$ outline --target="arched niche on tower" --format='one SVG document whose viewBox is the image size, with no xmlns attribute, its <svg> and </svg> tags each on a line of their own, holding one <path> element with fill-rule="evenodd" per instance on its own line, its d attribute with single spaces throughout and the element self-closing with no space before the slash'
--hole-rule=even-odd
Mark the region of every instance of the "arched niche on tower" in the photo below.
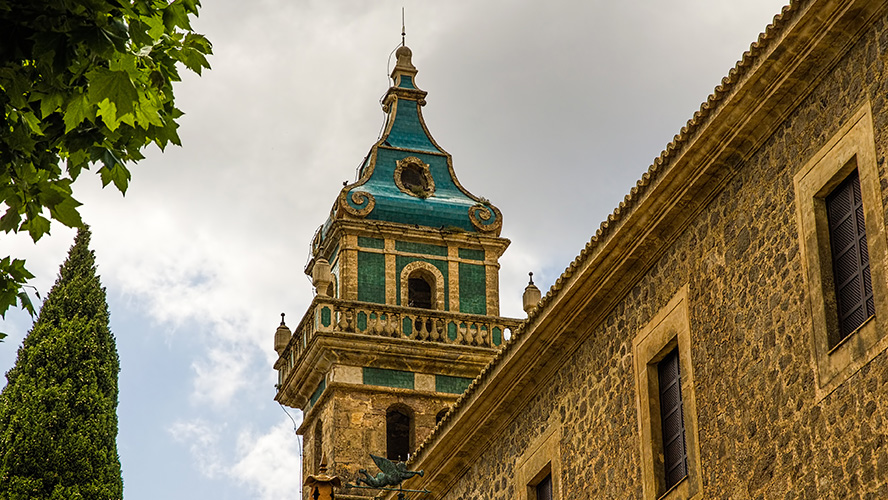
<svg viewBox="0 0 888 500">
<path fill-rule="evenodd" d="M 444 283 L 444 277 L 440 270 L 432 264 L 422 261 L 415 261 L 408 264 L 402 269 L 400 277 L 401 289 L 401 306 L 416 307 L 438 310 L 445 310 Z M 427 290 L 423 284 L 428 285 Z M 424 296 L 427 292 L 428 297 Z"/>
</svg>

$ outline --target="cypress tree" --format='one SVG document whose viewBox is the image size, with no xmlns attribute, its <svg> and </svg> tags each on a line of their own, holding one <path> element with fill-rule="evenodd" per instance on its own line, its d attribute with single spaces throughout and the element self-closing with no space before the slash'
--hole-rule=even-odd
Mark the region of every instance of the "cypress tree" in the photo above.
<svg viewBox="0 0 888 500">
<path fill-rule="evenodd" d="M 18 351 L 16 364 L 6 375 L 8 384 L 0 394 L 0 500 L 53 499 L 116 500 L 122 498 L 122 476 L 116 445 L 119 360 L 114 339 L 109 327 L 109 315 L 105 292 L 96 273 L 95 256 L 89 248 L 90 232 L 85 228 L 79 230 L 57 279 L 42 307 L 37 320 Z"/>
</svg>

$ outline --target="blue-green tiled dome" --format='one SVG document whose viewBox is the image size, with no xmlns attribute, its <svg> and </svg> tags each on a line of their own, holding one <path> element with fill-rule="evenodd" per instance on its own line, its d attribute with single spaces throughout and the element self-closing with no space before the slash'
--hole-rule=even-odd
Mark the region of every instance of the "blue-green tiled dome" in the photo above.
<svg viewBox="0 0 888 500">
<path fill-rule="evenodd" d="M 372 148 L 360 171 L 360 178 L 356 183 L 345 186 L 334 209 L 333 218 L 356 218 L 430 227 L 488 233 L 498 235 L 502 224 L 500 211 L 486 201 L 473 195 L 461 186 L 453 171 L 451 156 L 438 146 L 426 128 L 421 111 L 427 93 L 417 88 L 414 81 L 416 69 L 411 62 L 411 50 L 403 45 L 397 52 L 398 61 L 392 74 L 394 86 L 389 89 L 383 101 L 383 108 L 387 115 L 385 131 L 380 139 Z"/>
</svg>

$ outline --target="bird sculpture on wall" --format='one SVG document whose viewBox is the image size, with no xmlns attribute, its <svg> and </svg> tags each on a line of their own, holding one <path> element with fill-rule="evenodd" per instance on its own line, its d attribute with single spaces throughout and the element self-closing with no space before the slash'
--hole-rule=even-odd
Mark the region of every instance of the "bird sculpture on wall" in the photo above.
<svg viewBox="0 0 888 500">
<path fill-rule="evenodd" d="M 363 483 L 372 488 L 383 488 L 389 486 L 397 486 L 403 481 L 416 475 L 423 476 L 423 471 L 412 471 L 408 470 L 404 462 L 399 462 L 395 463 L 388 459 L 371 454 L 370 456 L 381 471 L 375 476 L 371 476 L 366 469 L 360 469 L 358 472 L 364 476 L 357 479 L 358 484 Z"/>
</svg>

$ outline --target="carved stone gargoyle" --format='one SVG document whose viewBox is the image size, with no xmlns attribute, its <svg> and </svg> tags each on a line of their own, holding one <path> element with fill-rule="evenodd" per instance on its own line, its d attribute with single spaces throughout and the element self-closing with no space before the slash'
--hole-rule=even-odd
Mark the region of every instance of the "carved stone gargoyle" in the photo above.
<svg viewBox="0 0 888 500">
<path fill-rule="evenodd" d="M 393 462 L 385 458 L 370 454 L 371 458 L 382 472 L 378 473 L 375 477 L 370 475 L 364 468 L 357 471 L 364 477 L 357 477 L 357 484 L 363 483 L 372 488 L 381 488 L 389 486 L 397 486 L 403 481 L 416 475 L 423 476 L 423 471 L 408 471 L 405 462 Z"/>
</svg>

